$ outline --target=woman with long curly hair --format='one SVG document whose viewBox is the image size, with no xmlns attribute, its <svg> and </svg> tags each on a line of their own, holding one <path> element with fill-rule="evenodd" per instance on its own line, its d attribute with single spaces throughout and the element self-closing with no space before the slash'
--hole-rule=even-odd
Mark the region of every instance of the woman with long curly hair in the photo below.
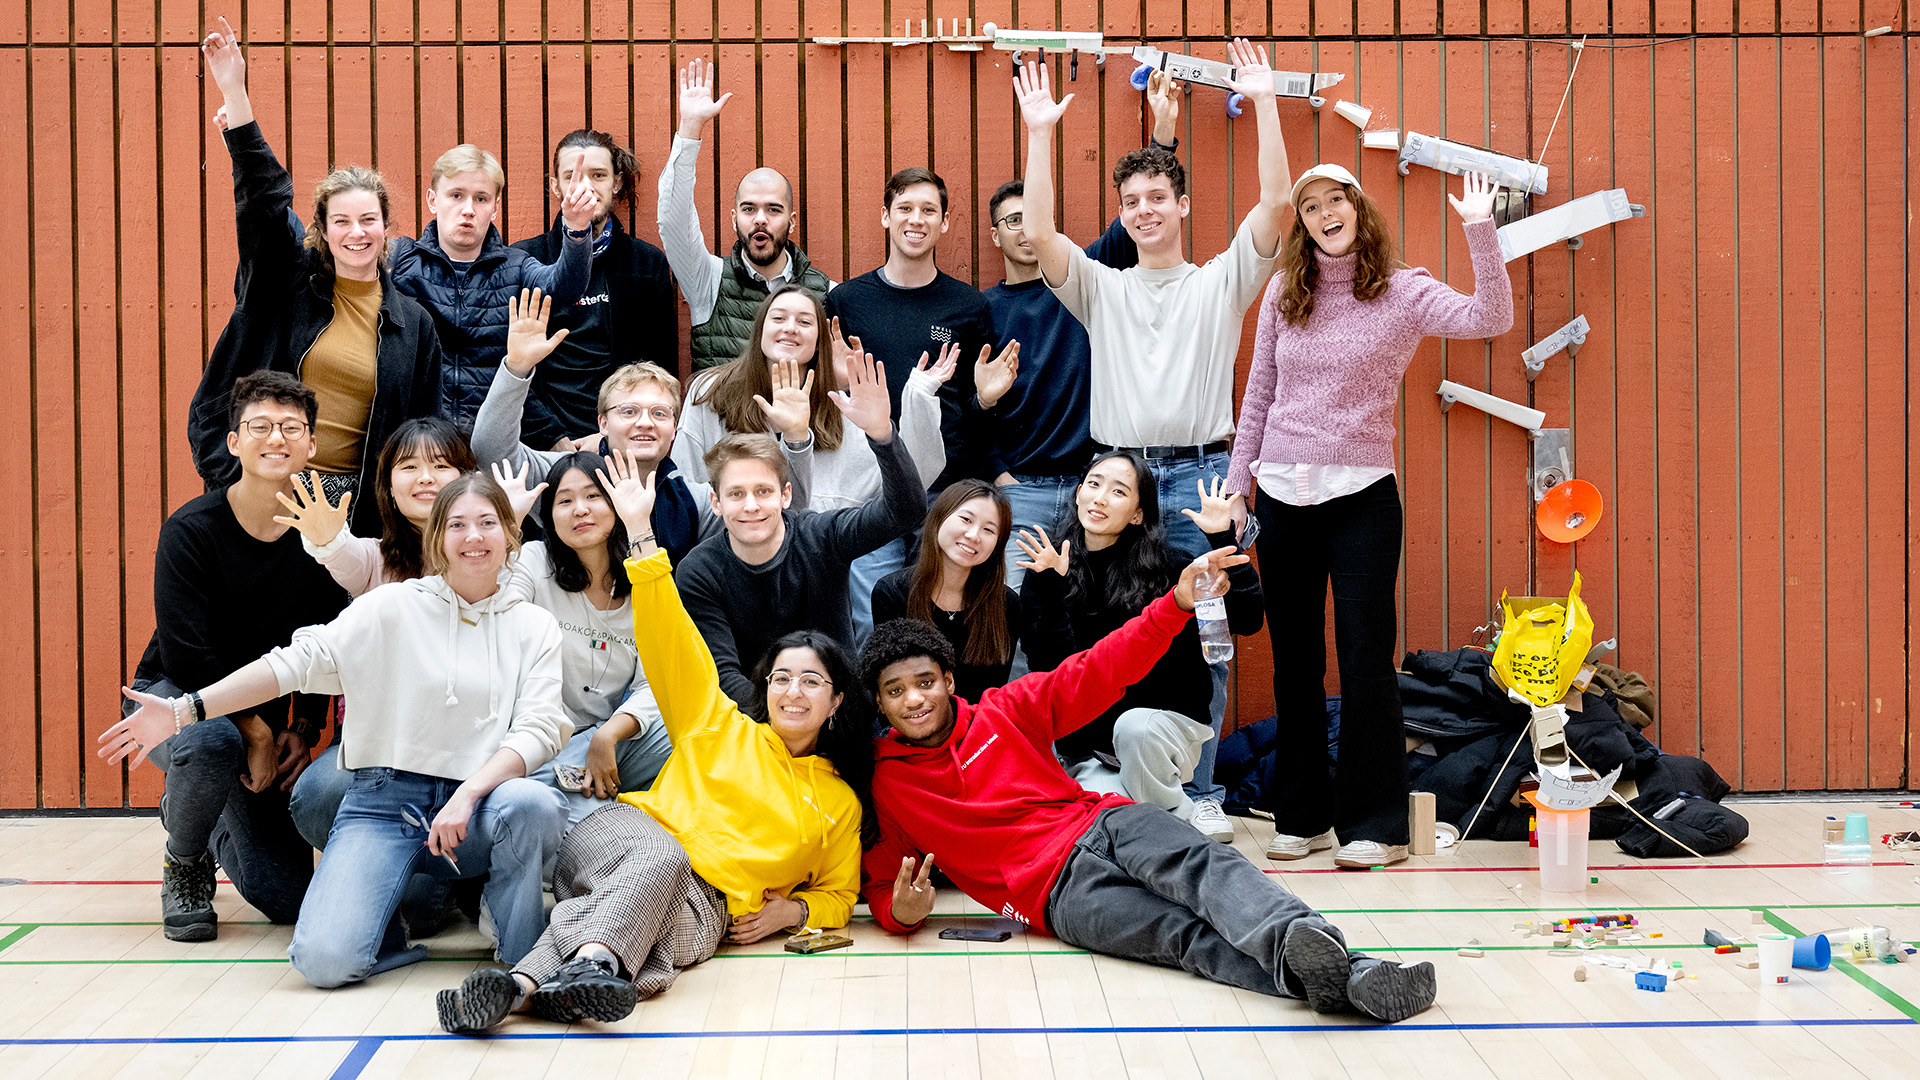
<svg viewBox="0 0 1920 1080">
<path fill-rule="evenodd" d="M 1461 217 L 1474 268 L 1475 292 L 1469 297 L 1396 259 L 1385 219 L 1348 169 L 1324 163 L 1302 174 L 1291 191 L 1298 220 L 1283 245 L 1282 266 L 1266 290 L 1227 488 L 1250 499 L 1261 527 L 1258 548 L 1273 655 L 1279 738 L 1271 798 L 1277 833 L 1267 857 L 1290 861 L 1335 846 L 1338 865 L 1362 867 L 1397 862 L 1408 855 L 1407 782 L 1394 655 L 1397 633 L 1395 601 L 1403 523 L 1395 472 L 1395 411 L 1400 383 L 1417 347 L 1425 337 L 1488 338 L 1507 331 L 1513 319 L 1511 288 L 1492 219 L 1495 185 L 1479 176 L 1466 176 L 1462 195 L 1449 200 Z M 1329 758 L 1324 690 L 1326 597 L 1331 580 L 1342 701 L 1337 767 Z"/>
</svg>

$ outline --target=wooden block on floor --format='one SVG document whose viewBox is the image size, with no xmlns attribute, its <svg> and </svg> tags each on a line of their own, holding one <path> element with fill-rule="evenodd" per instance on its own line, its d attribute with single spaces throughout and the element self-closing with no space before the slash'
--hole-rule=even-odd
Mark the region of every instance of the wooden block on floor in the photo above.
<svg viewBox="0 0 1920 1080">
<path fill-rule="evenodd" d="M 1432 855 L 1436 853 L 1436 798 L 1433 792 L 1411 792 L 1409 798 L 1410 855 Z"/>
</svg>

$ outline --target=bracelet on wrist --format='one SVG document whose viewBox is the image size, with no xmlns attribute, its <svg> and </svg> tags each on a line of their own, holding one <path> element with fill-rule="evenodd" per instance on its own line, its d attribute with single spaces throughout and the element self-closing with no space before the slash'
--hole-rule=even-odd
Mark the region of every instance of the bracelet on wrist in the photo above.
<svg viewBox="0 0 1920 1080">
<path fill-rule="evenodd" d="M 805 899 L 800 897 L 794 897 L 790 900 L 799 905 L 802 912 L 801 917 L 797 923 L 789 928 L 795 932 L 804 932 L 809 929 L 810 921 L 810 907 Z"/>
<path fill-rule="evenodd" d="M 191 707 L 191 718 L 190 723 L 197 723 L 206 719 L 205 707 L 201 694 L 197 691 L 190 691 L 188 697 Z"/>
</svg>

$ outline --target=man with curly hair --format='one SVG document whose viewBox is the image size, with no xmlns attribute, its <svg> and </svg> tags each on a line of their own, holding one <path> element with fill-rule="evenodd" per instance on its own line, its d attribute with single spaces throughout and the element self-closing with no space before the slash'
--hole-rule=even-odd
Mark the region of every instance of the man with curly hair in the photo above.
<svg viewBox="0 0 1920 1080">
<path fill-rule="evenodd" d="M 1186 970 L 1208 979 L 1269 995 L 1302 998 L 1317 1012 L 1353 1011 L 1391 1023 L 1431 1006 L 1436 982 L 1431 963 L 1401 964 L 1348 952 L 1340 931 L 1245 858 L 1155 807 L 1085 790 L 1067 776 L 1052 752 L 1053 741 L 1099 716 L 1164 653 L 1193 610 L 1193 584 L 1203 569 L 1219 570 L 1246 559 L 1223 548 L 1185 571 L 1176 587 L 1116 632 L 1055 668 L 985 692 L 977 704 L 953 697 L 952 646 L 928 624 L 899 619 L 877 627 L 861 651 L 861 671 L 892 731 L 877 739 L 872 792 L 881 837 L 864 857 L 865 897 L 878 924 L 899 935 L 914 932 L 934 908 L 933 862 L 965 893 L 1004 916 L 1092 951 Z"/>
</svg>

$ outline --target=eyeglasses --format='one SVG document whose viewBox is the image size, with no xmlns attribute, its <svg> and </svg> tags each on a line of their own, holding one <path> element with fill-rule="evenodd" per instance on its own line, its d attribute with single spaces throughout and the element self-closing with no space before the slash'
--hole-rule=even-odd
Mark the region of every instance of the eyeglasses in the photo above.
<svg viewBox="0 0 1920 1080">
<path fill-rule="evenodd" d="M 814 673 L 806 673 L 796 677 L 785 671 L 775 671 L 767 680 L 770 692 L 774 694 L 785 694 L 797 680 L 801 690 L 809 694 L 818 693 L 832 686 L 830 681 Z"/>
<path fill-rule="evenodd" d="M 1023 224 L 1023 212 L 1013 212 L 992 223 L 996 226 L 1004 225 L 1012 229 L 1020 229 Z"/>
<path fill-rule="evenodd" d="M 256 418 L 240 424 L 241 428 L 257 439 L 269 439 L 277 427 L 287 440 L 297 440 L 305 436 L 309 430 L 309 426 L 305 421 L 296 419 L 285 420 L 278 423 L 262 418 Z"/>
<path fill-rule="evenodd" d="M 650 416 L 655 423 L 667 423 L 673 419 L 673 413 L 668 407 L 658 406 L 644 409 L 636 405 L 624 405 L 610 410 L 611 414 L 622 420 L 630 422 L 636 420 L 644 413 Z"/>
</svg>

